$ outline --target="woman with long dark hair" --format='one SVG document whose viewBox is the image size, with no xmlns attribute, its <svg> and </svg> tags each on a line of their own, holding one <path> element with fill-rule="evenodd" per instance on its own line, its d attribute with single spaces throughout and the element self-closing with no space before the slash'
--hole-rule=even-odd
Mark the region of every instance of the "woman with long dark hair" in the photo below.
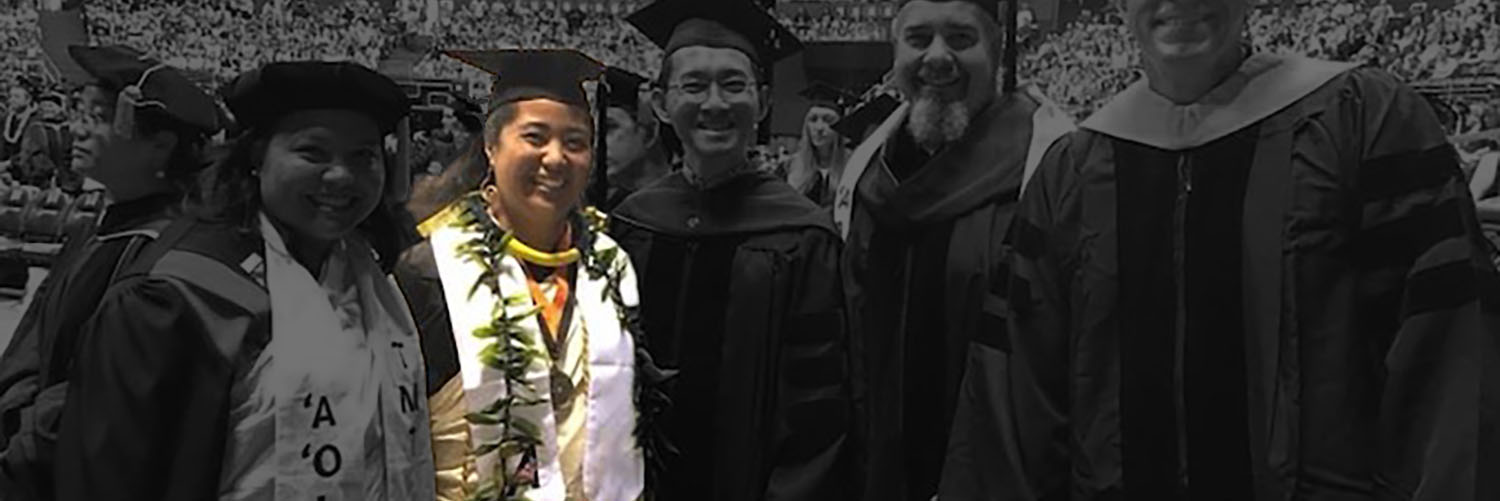
<svg viewBox="0 0 1500 501">
<path fill-rule="evenodd" d="M 420 228 L 427 240 L 406 252 L 395 272 L 417 318 L 426 359 L 439 499 L 631 500 L 647 492 L 646 468 L 653 455 L 646 432 L 660 402 L 648 383 L 662 380 L 642 350 L 636 317 L 637 291 L 630 259 L 603 231 L 603 217 L 581 205 L 594 163 L 596 126 L 581 82 L 598 76 L 600 65 L 575 51 L 453 51 L 449 55 L 493 73 L 504 72 L 491 96 L 482 137 L 448 170 L 417 189 L 408 209 L 425 220 Z"/>
<path fill-rule="evenodd" d="M 242 130 L 223 159 L 208 174 L 198 213 L 177 220 L 106 295 L 87 325 L 60 432 L 57 475 L 59 499 L 202 500 L 433 499 L 433 470 L 420 343 L 403 297 L 385 272 L 402 249 L 402 229 L 393 214 L 406 178 L 395 163 L 384 160 L 383 140 L 406 115 L 410 106 L 394 81 L 351 63 L 275 62 L 237 77 L 225 90 L 225 100 Z"/>
</svg>

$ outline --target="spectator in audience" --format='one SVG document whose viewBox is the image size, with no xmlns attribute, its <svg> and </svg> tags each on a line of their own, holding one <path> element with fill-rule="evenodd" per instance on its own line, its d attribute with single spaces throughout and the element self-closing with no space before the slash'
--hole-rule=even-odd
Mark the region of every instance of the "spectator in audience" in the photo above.
<svg viewBox="0 0 1500 501">
<path fill-rule="evenodd" d="M 38 101 L 35 114 L 23 135 L 20 152 L 13 160 L 10 171 L 12 178 L 26 185 L 48 188 L 54 186 L 54 177 L 68 169 L 70 151 L 73 143 L 72 132 L 68 129 L 64 112 L 66 97 L 58 92 L 48 91 Z M 75 191 L 82 185 L 72 185 L 69 191 Z M 76 175 L 70 178 L 62 174 L 65 179 L 76 179 Z"/>
<path fill-rule="evenodd" d="M 848 158 L 848 151 L 841 136 L 833 128 L 833 124 L 841 119 L 846 105 L 850 97 L 840 90 L 819 82 L 804 90 L 801 94 L 810 100 L 811 104 L 804 116 L 802 132 L 798 139 L 796 153 L 788 159 L 786 180 L 795 189 L 821 207 L 832 207 L 834 193 Z"/>
<path fill-rule="evenodd" d="M 603 200 L 597 203 L 599 209 L 607 212 L 611 211 L 629 196 L 668 174 L 670 165 L 659 140 L 661 128 L 647 101 L 641 99 L 646 81 L 644 77 L 617 67 L 609 67 L 606 71 L 607 88 L 604 127 L 606 150 L 606 193 Z"/>
<path fill-rule="evenodd" d="M 34 112 L 32 91 L 25 83 L 21 82 L 11 86 L 7 91 L 6 113 L 3 124 L 0 128 L 0 133 L 3 133 L 3 144 L 0 144 L 0 161 L 10 160 L 20 153 L 23 135 L 28 129 Z"/>
<path fill-rule="evenodd" d="M 464 117 L 468 112 L 457 105 L 442 106 L 440 125 L 436 130 L 418 132 L 414 141 L 417 150 L 413 164 L 417 167 L 416 172 L 436 175 L 447 165 L 458 158 L 459 154 L 466 148 L 475 136 L 475 131 L 470 128 L 477 124 L 472 117 Z"/>
</svg>

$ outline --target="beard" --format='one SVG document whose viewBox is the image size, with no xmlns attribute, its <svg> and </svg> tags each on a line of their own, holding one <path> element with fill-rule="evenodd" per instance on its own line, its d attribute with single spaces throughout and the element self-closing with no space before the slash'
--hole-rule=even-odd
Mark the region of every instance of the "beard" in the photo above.
<svg viewBox="0 0 1500 501">
<path fill-rule="evenodd" d="M 970 123 L 970 111 L 963 101 L 947 101 L 938 96 L 928 93 L 923 93 L 914 100 L 906 126 L 908 131 L 918 143 L 927 149 L 934 150 L 943 145 L 955 142 L 962 138 Z"/>
</svg>

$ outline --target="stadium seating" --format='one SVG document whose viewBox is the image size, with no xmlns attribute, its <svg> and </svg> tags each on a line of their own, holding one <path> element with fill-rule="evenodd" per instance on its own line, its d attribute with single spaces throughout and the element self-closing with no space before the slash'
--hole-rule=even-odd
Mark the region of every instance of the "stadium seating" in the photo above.
<svg viewBox="0 0 1500 501">
<path fill-rule="evenodd" d="M 35 203 L 29 204 L 34 207 L 30 214 L 23 224 L 22 239 L 29 243 L 57 243 L 62 241 L 65 218 L 65 211 L 72 205 L 73 197 L 57 188 L 53 188 L 42 191 Z"/>
</svg>

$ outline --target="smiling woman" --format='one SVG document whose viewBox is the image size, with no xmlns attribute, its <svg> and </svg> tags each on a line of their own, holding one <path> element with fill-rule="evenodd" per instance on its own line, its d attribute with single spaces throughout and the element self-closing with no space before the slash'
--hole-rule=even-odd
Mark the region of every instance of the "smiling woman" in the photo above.
<svg viewBox="0 0 1500 501">
<path fill-rule="evenodd" d="M 200 203 L 209 219 L 246 228 L 257 228 L 262 211 L 282 233 L 290 233 L 299 262 L 316 271 L 318 258 L 332 242 L 358 227 L 381 259 L 382 268 L 388 269 L 414 236 L 410 229 L 403 229 L 393 205 L 401 176 L 390 176 L 391 163 L 382 156 L 382 140 L 401 116 L 394 107 L 405 109 L 406 99 L 398 90 L 384 88 L 389 79 L 354 64 L 301 62 L 272 64 L 241 76 L 227 92 L 234 94 L 226 100 L 239 121 L 253 126 L 234 141 L 222 162 L 211 171 Z M 349 90 L 336 87 L 343 79 L 360 86 Z M 296 85 L 316 86 L 293 92 Z"/>
<path fill-rule="evenodd" d="M 329 494 L 348 499 L 433 499 L 434 479 L 427 413 L 421 404 L 425 368 L 415 327 L 402 296 L 377 261 L 394 262 L 401 226 L 394 223 L 391 180 L 403 178 L 381 160 L 381 141 L 408 112 L 408 102 L 394 82 L 366 68 L 346 63 L 273 63 L 240 76 L 226 88 L 225 102 L 246 131 L 210 173 L 198 215 L 179 218 L 103 297 L 93 318 L 83 328 L 84 340 L 63 418 L 58 450 L 59 499 L 309 499 Z"/>
<path fill-rule="evenodd" d="M 660 401 L 651 390 L 663 377 L 643 354 L 635 314 L 635 281 L 628 257 L 602 230 L 601 217 L 579 206 L 594 160 L 594 126 L 581 82 L 599 77 L 603 65 L 574 50 L 538 51 L 449 51 L 448 55 L 497 75 L 482 140 L 477 140 L 467 162 L 455 165 L 415 196 L 437 211 L 420 225 L 426 240 L 404 253 L 395 274 L 417 316 L 428 371 L 439 499 L 639 499 L 648 487 L 644 468 L 654 449 L 643 440 Z"/>
</svg>

